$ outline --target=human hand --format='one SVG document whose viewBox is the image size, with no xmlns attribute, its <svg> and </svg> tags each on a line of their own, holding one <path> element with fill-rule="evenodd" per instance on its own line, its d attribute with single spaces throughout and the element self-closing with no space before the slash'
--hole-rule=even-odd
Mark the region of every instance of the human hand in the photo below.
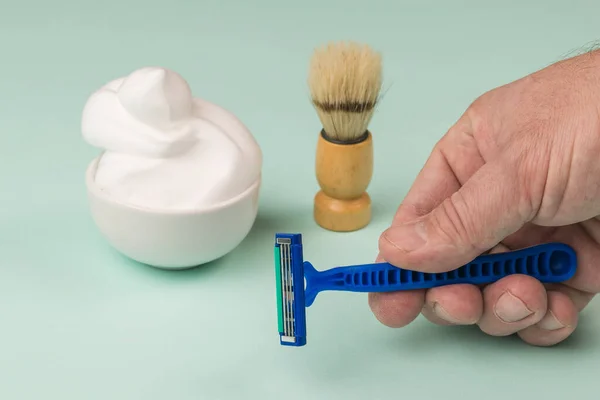
<svg viewBox="0 0 600 400">
<path fill-rule="evenodd" d="M 402 327 L 410 323 L 421 313 L 433 323 L 444 325 L 476 325 L 485 333 L 495 336 L 517 335 L 531 345 L 547 346 L 562 342 L 576 329 L 579 313 L 600 290 L 600 109 L 600 52 L 592 52 L 557 63 L 521 79 L 486 93 L 475 101 L 437 144 L 397 212 L 390 227 L 380 237 L 378 259 L 404 268 L 428 272 L 442 272 L 455 269 L 483 253 L 512 250 L 547 242 L 562 242 L 574 247 L 578 257 L 578 270 L 573 278 L 563 284 L 544 285 L 535 279 L 524 275 L 512 275 L 482 288 L 464 284 L 414 291 L 369 294 L 369 305 L 378 320 L 389 327 Z"/>
</svg>

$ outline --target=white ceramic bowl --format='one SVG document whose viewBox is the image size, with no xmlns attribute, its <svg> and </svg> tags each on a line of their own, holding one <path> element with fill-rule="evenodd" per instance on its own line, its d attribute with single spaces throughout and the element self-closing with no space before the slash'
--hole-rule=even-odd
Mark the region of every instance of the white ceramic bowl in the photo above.
<svg viewBox="0 0 600 400">
<path fill-rule="evenodd" d="M 86 184 L 92 218 L 100 231 L 114 248 L 133 260 L 159 268 L 170 269 L 181 269 L 194 267 L 220 258 L 237 247 L 251 230 L 257 215 L 259 191 L 261 183 L 260 179 L 238 196 L 209 208 L 187 211 L 146 209 L 122 203 L 111 198 L 97 187 L 93 181 L 99 158 L 95 158 L 90 164 L 86 172 Z"/>
</svg>

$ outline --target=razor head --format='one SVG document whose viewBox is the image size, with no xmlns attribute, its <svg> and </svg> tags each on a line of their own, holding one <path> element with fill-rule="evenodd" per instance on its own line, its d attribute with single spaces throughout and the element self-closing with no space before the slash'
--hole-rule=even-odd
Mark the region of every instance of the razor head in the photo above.
<svg viewBox="0 0 600 400">
<path fill-rule="evenodd" d="M 306 324 L 303 251 L 301 234 L 277 233 L 275 237 L 274 255 L 277 295 L 278 328 L 281 345 L 292 346 L 302 346 L 306 344 Z"/>
</svg>

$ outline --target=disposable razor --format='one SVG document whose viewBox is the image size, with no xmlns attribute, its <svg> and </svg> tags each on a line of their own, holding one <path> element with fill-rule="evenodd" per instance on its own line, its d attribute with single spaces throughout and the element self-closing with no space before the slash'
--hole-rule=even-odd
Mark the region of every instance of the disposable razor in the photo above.
<svg viewBox="0 0 600 400">
<path fill-rule="evenodd" d="M 386 292 L 424 289 L 455 284 L 470 284 L 479 285 L 493 283 L 504 277 L 515 274 L 529 275 L 543 283 L 556 283 L 566 281 L 575 275 L 577 263 L 576 253 L 570 246 L 560 243 L 548 243 L 509 252 L 482 255 L 457 269 L 441 273 L 427 273 L 400 268 L 385 262 L 335 267 L 329 270 L 317 271 L 310 262 L 304 261 L 302 235 L 298 233 L 276 233 L 275 238 L 274 254 L 277 295 L 278 328 L 281 346 L 304 346 L 306 342 L 306 308 L 312 306 L 319 292 L 328 291 L 373 292 Z"/>
</svg>

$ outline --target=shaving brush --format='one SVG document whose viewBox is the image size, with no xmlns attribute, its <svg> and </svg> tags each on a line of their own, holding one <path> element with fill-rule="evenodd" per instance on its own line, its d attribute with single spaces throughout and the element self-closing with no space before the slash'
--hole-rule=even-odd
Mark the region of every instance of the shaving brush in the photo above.
<svg viewBox="0 0 600 400">
<path fill-rule="evenodd" d="M 316 178 L 321 189 L 314 198 L 314 218 L 318 225 L 328 230 L 341 232 L 354 231 L 365 227 L 371 221 L 371 200 L 367 192 L 373 173 L 373 139 L 368 127 L 379 99 L 382 82 L 382 57 L 368 46 L 352 42 L 331 43 L 321 48 L 316 49 L 311 60 L 308 80 L 312 103 L 323 127 L 318 137 L 316 153 Z"/>
</svg>

